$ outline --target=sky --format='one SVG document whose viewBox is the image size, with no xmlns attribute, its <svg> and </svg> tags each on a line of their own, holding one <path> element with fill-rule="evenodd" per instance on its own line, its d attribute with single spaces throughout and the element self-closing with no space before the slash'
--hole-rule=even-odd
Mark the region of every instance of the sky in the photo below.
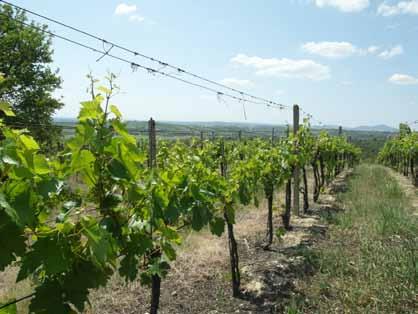
<svg viewBox="0 0 418 314">
<path fill-rule="evenodd" d="M 228 0 L 177 0 L 130 0 L 122 1 L 104 0 L 41 1 L 9 0 L 13 3 L 67 23 L 134 50 L 240 90 L 290 106 L 296 104 L 314 116 L 313 124 L 319 123 L 348 126 L 385 124 L 396 127 L 400 122 L 412 122 L 418 119 L 418 0 Z M 63 99 L 65 106 L 57 113 L 57 117 L 77 117 L 81 101 L 88 100 L 86 75 L 90 72 L 104 83 L 103 79 L 109 71 L 116 74 L 121 91 L 112 99 L 126 119 L 146 120 L 152 117 L 157 120 L 254 122 L 281 124 L 291 121 L 291 110 L 279 110 L 260 105 L 239 102 L 138 69 L 132 69 L 130 65 L 105 57 L 98 61 L 99 55 L 54 38 L 53 42 L 54 50 L 54 68 L 58 68 L 63 80 L 62 89 L 55 94 Z M 110 47 L 50 23 L 51 31 L 93 46 L 100 50 Z M 159 65 L 113 48 L 111 53 L 144 65 L 160 69 Z M 40 18 L 32 17 L 36 21 L 42 22 Z M 175 72 L 163 67 L 169 73 Z"/>
</svg>

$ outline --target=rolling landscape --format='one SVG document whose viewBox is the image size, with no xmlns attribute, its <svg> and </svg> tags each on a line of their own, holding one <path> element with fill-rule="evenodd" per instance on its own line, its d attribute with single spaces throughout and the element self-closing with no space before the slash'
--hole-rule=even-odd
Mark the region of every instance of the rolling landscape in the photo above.
<svg viewBox="0 0 418 314">
<path fill-rule="evenodd" d="M 418 96 L 417 29 L 418 0 L 354 0 L 268 1 L 262 3 L 247 0 L 199 2 L 193 1 L 48 1 L 0 0 L 0 314 L 205 314 L 418 313 Z"/>
</svg>

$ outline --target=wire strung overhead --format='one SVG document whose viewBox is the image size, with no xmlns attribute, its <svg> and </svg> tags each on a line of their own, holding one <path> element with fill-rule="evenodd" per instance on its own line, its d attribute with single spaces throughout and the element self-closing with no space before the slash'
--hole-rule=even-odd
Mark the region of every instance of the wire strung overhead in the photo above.
<svg viewBox="0 0 418 314">
<path fill-rule="evenodd" d="M 33 11 L 14 4 L 8 1 L 0 0 L 1 2 L 20 10 L 61 26 L 68 29 L 101 42 L 104 45 L 108 45 L 111 47 L 106 50 L 101 51 L 95 48 L 86 45 L 45 30 L 45 32 L 53 36 L 94 51 L 101 54 L 97 61 L 99 61 L 105 57 L 113 58 L 130 63 L 131 67 L 134 71 L 139 68 L 146 70 L 151 74 L 159 74 L 206 90 L 217 94 L 218 99 L 224 96 L 242 102 L 262 105 L 279 109 L 291 108 L 290 107 L 258 96 L 253 95 L 237 89 L 204 77 L 204 76 L 196 74 L 153 57 L 148 56 L 142 53 L 105 39 L 81 29 L 67 24 L 55 19 Z M 134 62 L 129 61 L 123 58 L 110 54 L 110 50 L 116 48 L 129 53 L 136 57 L 140 57 L 159 64 L 161 66 L 159 69 L 147 67 Z M 188 80 L 179 78 L 173 73 L 187 75 L 193 78 L 201 81 L 224 89 L 230 91 L 227 93 L 223 92 L 199 83 L 195 83 Z M 165 68 L 169 68 L 174 70 L 174 73 L 160 71 Z M 232 95 L 231 92 L 239 94 L 239 96 Z M 44 31 L 43 29 L 38 28 L 39 30 Z M 28 25 L 32 27 L 34 25 Z"/>
<path fill-rule="evenodd" d="M 315 121 L 317 122 L 319 126 L 323 125 L 323 124 L 320 120 L 316 119 L 313 115 L 307 112 L 302 109 L 301 108 L 301 112 L 306 116 L 306 119 L 307 117 L 309 121 Z"/>
<path fill-rule="evenodd" d="M 249 104 L 262 105 L 268 108 L 283 110 L 284 109 L 291 109 L 291 107 L 277 102 L 253 95 L 207 78 L 201 75 L 196 74 L 153 57 L 148 56 L 142 53 L 105 39 L 81 29 L 67 24 L 53 18 L 47 16 L 22 7 L 5 0 L 0 0 L 0 2 L 11 6 L 15 8 L 78 33 L 98 41 L 103 45 L 102 50 L 96 48 L 81 42 L 56 33 L 29 23 L 24 22 L 12 17 L 16 21 L 26 26 L 34 28 L 51 36 L 99 54 L 101 54 L 96 61 L 99 61 L 106 57 L 120 61 L 129 64 L 134 73 L 139 69 L 145 70 L 148 73 L 153 75 L 157 74 L 207 91 L 215 94 L 219 102 L 225 102 L 224 97 L 232 99 L 242 104 L 243 111 L 245 120 L 247 120 L 247 113 L 245 108 L 245 104 Z M 127 58 L 111 53 L 116 48 L 131 54 L 135 57 L 139 57 L 159 64 L 158 68 L 150 67 L 127 59 Z M 313 115 L 301 109 L 301 112 L 304 113 L 309 120 L 315 121 L 320 125 L 324 125 L 321 121 L 313 117 Z M 178 74 L 183 74 L 202 82 L 198 83 L 178 76 Z M 228 91 L 226 92 L 204 84 L 208 84 L 219 87 Z M 167 72 L 163 71 L 164 68 L 169 68 L 175 71 Z M 10 16 L 0 13 L 2 15 L 11 18 Z"/>
<path fill-rule="evenodd" d="M 221 135 L 227 134 L 231 136 L 235 134 L 240 132 L 243 134 L 258 136 L 271 136 L 271 129 L 259 130 L 243 130 L 239 129 L 235 130 L 225 130 L 221 129 L 217 130 L 197 128 L 198 127 L 185 126 L 185 129 L 180 130 L 170 129 L 156 129 L 156 133 L 166 136 L 198 136 L 202 134 L 208 134 L 212 132 Z M 26 128 L 28 127 L 36 129 L 55 128 L 60 128 L 67 131 L 76 131 L 78 127 L 74 124 L 66 124 L 58 122 L 51 124 L 37 123 L 33 123 L 13 122 L 7 124 L 7 126 L 17 128 Z M 127 130 L 130 134 L 135 135 L 147 134 L 149 131 L 148 129 L 141 127 L 136 127 L 128 126 Z"/>
<path fill-rule="evenodd" d="M 173 79 L 192 86 L 197 87 L 215 94 L 219 97 L 227 97 L 236 100 L 236 101 L 265 106 L 282 110 L 286 106 L 272 104 L 259 101 L 254 101 L 223 92 L 207 86 L 203 85 L 181 78 L 160 70 L 152 68 L 113 54 L 106 52 L 104 53 L 98 49 L 80 42 L 58 34 L 24 22 L 16 19 L 13 20 L 24 25 L 45 33 L 53 37 L 58 38 L 67 42 L 92 51 L 106 56 L 113 59 L 129 64 L 133 68 L 138 69 L 142 69 L 146 71 L 151 74 L 158 74 L 165 77 Z M 0 15 L 10 18 L 10 17 L 0 12 Z"/>
</svg>

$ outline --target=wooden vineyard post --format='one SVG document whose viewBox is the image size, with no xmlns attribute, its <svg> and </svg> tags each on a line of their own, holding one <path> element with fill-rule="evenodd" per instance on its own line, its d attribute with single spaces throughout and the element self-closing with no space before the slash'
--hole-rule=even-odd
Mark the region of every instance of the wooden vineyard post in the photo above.
<svg viewBox="0 0 418 314">
<path fill-rule="evenodd" d="M 335 174 L 336 177 L 341 172 L 342 168 L 343 156 L 342 157 L 340 153 L 337 153 L 336 155 L 336 159 Z M 341 137 L 343 133 L 343 129 L 342 126 L 339 126 L 338 131 L 338 136 Z"/>
<path fill-rule="evenodd" d="M 276 129 L 272 128 L 272 132 L 271 139 L 272 145 L 274 145 L 275 134 L 275 130 Z"/>
<path fill-rule="evenodd" d="M 242 132 L 240 129 L 238 132 L 238 139 L 241 143 L 242 136 Z"/>
<path fill-rule="evenodd" d="M 204 135 L 203 131 L 200 131 L 200 141 L 201 149 L 203 149 L 204 143 Z"/>
<path fill-rule="evenodd" d="M 225 208 L 224 209 L 224 218 L 227 225 L 228 235 L 228 243 L 230 256 L 231 274 L 232 286 L 233 296 L 236 297 L 240 296 L 240 281 L 239 260 L 237 243 L 234 234 L 233 224 L 230 220 L 228 216 L 226 208 L 227 204 L 224 204 Z M 227 176 L 227 163 L 225 155 L 225 148 L 224 141 L 225 140 L 221 139 L 220 147 L 221 157 L 221 175 L 226 178 Z"/>
<path fill-rule="evenodd" d="M 211 133 L 211 137 L 212 141 L 215 140 L 215 133 L 213 130 Z"/>
<path fill-rule="evenodd" d="M 302 168 L 303 187 L 303 210 L 304 214 L 307 214 L 309 209 L 309 205 L 308 190 L 308 186 L 307 177 L 306 168 L 305 164 Z"/>
<path fill-rule="evenodd" d="M 282 215 L 282 221 L 285 229 L 287 230 L 291 230 L 290 222 L 291 214 L 291 204 L 292 184 L 292 180 L 290 176 L 286 183 L 285 194 L 285 211 Z M 286 134 L 287 138 L 289 138 L 290 134 L 290 129 L 289 125 L 287 125 Z"/>
<path fill-rule="evenodd" d="M 156 137 L 155 122 L 156 121 L 151 118 L 148 123 L 149 146 L 148 164 L 149 168 L 155 168 L 156 166 Z"/>
<path fill-rule="evenodd" d="M 300 213 L 299 195 L 300 175 L 300 170 L 298 165 L 295 165 L 293 173 L 293 210 L 295 214 L 299 215 Z M 293 133 L 296 139 L 297 134 L 299 129 L 299 106 L 294 104 L 293 109 Z M 298 144 L 296 140 L 295 141 L 295 145 L 294 150 L 297 155 L 298 152 Z"/>
<path fill-rule="evenodd" d="M 148 149 L 149 154 L 148 157 L 148 167 L 151 169 L 155 168 L 157 164 L 156 159 L 156 138 L 155 121 L 151 118 L 148 123 L 149 146 Z M 157 275 L 152 275 L 151 281 L 151 303 L 150 314 L 157 314 L 158 312 L 160 295 L 161 291 L 161 277 Z M 155 251 L 153 247 L 153 252 L 150 257 L 151 259 L 156 258 L 160 258 L 161 254 L 160 248 L 155 249 Z M 152 226 L 154 222 L 154 216 L 151 221 L 151 238 L 152 236 Z M 152 216 L 154 215 L 152 212 Z"/>
<path fill-rule="evenodd" d="M 418 167 L 417 160 L 418 158 L 417 158 L 414 160 L 413 158 L 411 162 L 413 162 L 413 168 L 414 170 L 412 174 L 413 176 L 413 183 L 415 187 L 418 187 Z"/>
</svg>

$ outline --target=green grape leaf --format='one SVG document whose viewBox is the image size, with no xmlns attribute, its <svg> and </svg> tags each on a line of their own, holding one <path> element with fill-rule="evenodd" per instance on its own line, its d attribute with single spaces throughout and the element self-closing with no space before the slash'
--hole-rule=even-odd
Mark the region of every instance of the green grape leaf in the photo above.
<svg viewBox="0 0 418 314">
<path fill-rule="evenodd" d="M 225 223 L 224 219 L 217 217 L 214 218 L 214 219 L 210 221 L 210 229 L 211 233 L 217 235 L 217 236 L 221 236 L 225 230 Z"/>
<path fill-rule="evenodd" d="M 35 155 L 33 160 L 34 164 L 34 172 L 39 175 L 44 175 L 50 173 L 51 171 L 50 167 L 47 160 L 46 159 L 43 155 Z"/>
<path fill-rule="evenodd" d="M 40 148 L 37 142 L 30 136 L 23 134 L 21 136 L 20 134 L 20 139 L 23 144 L 27 150 L 31 151 L 35 151 L 40 149 Z"/>
<path fill-rule="evenodd" d="M 89 120 L 97 120 L 101 119 L 103 115 L 103 111 L 100 105 L 100 97 L 96 97 L 96 99 L 92 101 L 82 102 L 82 107 L 79 114 L 78 118 L 80 122 L 83 122 Z"/>
<path fill-rule="evenodd" d="M 167 208 L 169 201 L 167 194 L 162 190 L 161 186 L 153 188 L 152 193 L 152 203 L 154 212 L 153 213 L 156 218 L 161 217 L 161 214 L 165 208 Z"/>
<path fill-rule="evenodd" d="M 15 156 L 6 155 L 2 156 L 2 161 L 7 164 L 14 165 L 19 165 L 18 157 L 16 156 Z"/>
<path fill-rule="evenodd" d="M 239 198 L 240 202 L 244 205 L 248 205 L 251 201 L 251 193 L 249 187 L 245 184 L 241 184 L 239 187 Z"/>
<path fill-rule="evenodd" d="M 118 108 L 114 105 L 110 105 L 110 109 L 113 114 L 118 118 L 121 118 L 122 116 L 122 115 Z"/>
<path fill-rule="evenodd" d="M 74 171 L 77 171 L 85 169 L 91 169 L 96 159 L 92 153 L 91 151 L 85 150 L 81 150 L 81 151 L 74 153 L 73 156 L 71 165 Z"/>
<path fill-rule="evenodd" d="M 225 212 L 229 223 L 234 224 L 235 224 L 235 211 L 232 205 L 233 204 L 227 204 L 225 207 Z"/>
<path fill-rule="evenodd" d="M 97 86 L 97 90 L 107 95 L 110 95 L 111 94 L 111 90 L 103 86 L 99 86 L 98 88 Z"/>
<path fill-rule="evenodd" d="M 142 272 L 140 275 L 140 281 L 141 285 L 148 286 L 150 286 L 152 281 L 152 277 L 150 273 L 148 272 Z"/>
<path fill-rule="evenodd" d="M 74 312 L 71 308 L 65 301 L 65 293 L 57 280 L 51 280 L 43 283 L 35 289 L 35 295 L 31 302 L 29 306 L 29 313 L 48 313 L 73 314 Z"/>
<path fill-rule="evenodd" d="M 130 180 L 130 175 L 128 171 L 123 163 L 116 159 L 112 159 L 108 167 L 110 173 L 114 179 L 119 180 L 121 179 Z"/>
<path fill-rule="evenodd" d="M 138 259 L 135 255 L 129 254 L 125 256 L 124 256 L 120 263 L 119 274 L 123 277 L 124 277 L 126 281 L 131 281 L 131 282 L 135 280 L 137 276 L 139 268 L 138 262 L 139 263 Z"/>
<path fill-rule="evenodd" d="M 18 223 L 19 219 L 18 215 L 17 214 L 13 208 L 10 205 L 5 198 L 4 194 L 2 193 L 0 193 L 0 208 L 3 208 L 5 211 L 15 223 Z"/>
<path fill-rule="evenodd" d="M 196 206 L 195 205 L 192 209 L 192 228 L 197 231 L 201 230 L 209 221 L 211 217 L 211 213 L 209 211 L 206 207 Z"/>
<path fill-rule="evenodd" d="M 8 103 L 1 101 L 0 102 L 0 111 L 1 111 L 7 116 L 12 117 L 10 116 L 15 116 L 15 114 Z"/>
<path fill-rule="evenodd" d="M 37 193 L 43 197 L 45 199 L 50 197 L 52 193 L 59 194 L 63 187 L 63 182 L 57 179 L 53 178 L 48 178 L 44 180 L 43 180 L 37 184 Z"/>
<path fill-rule="evenodd" d="M 148 269 L 147 271 L 152 275 L 156 275 L 162 278 L 164 278 L 170 268 L 169 264 L 166 262 L 158 260 L 157 260 L 149 265 L 148 264 Z"/>
<path fill-rule="evenodd" d="M 178 205 L 171 201 L 168 206 L 164 209 L 164 216 L 167 220 L 171 222 L 176 221 L 180 216 L 181 212 L 179 209 Z"/>
<path fill-rule="evenodd" d="M 17 314 L 17 306 L 16 304 L 12 304 L 2 309 L 0 309 L 0 314 Z M 14 299 L 10 299 L 12 300 L 7 300 L 7 302 L 12 302 L 17 301 Z M 2 306 L 4 304 L 0 302 L 0 306 Z"/>
<path fill-rule="evenodd" d="M 134 145 L 136 145 L 136 139 L 133 135 L 129 134 L 129 133 L 124 124 L 118 120 L 114 120 L 113 122 L 112 120 L 112 125 L 117 134 L 118 134 L 128 143 Z"/>
<path fill-rule="evenodd" d="M 34 204 L 34 200 L 35 196 L 33 192 L 29 183 L 22 181 L 17 181 L 8 185 L 5 192 L 7 196 L 10 207 L 5 209 L 15 221 L 18 224 L 22 226 L 27 225 L 33 225 L 36 221 Z M 13 213 L 10 212 L 13 211 Z"/>
<path fill-rule="evenodd" d="M 161 246 L 163 252 L 168 259 L 168 260 L 172 261 L 176 259 L 176 252 L 172 245 L 166 242 L 164 243 L 162 243 Z"/>
<path fill-rule="evenodd" d="M 32 273 L 41 266 L 47 276 L 65 272 L 70 268 L 72 261 L 72 253 L 68 241 L 60 235 L 56 234 L 52 236 L 38 239 L 32 247 L 32 250 L 26 254 L 22 260 L 21 269 L 18 276 L 18 280 L 22 280 Z"/>
<path fill-rule="evenodd" d="M 178 244 L 180 244 L 181 240 L 179 233 L 173 228 L 168 226 L 166 226 L 163 224 L 162 223 L 160 227 L 159 225 L 159 229 L 164 237 L 168 240 L 172 241 Z"/>
<path fill-rule="evenodd" d="M 83 312 L 85 308 L 86 301 L 88 301 L 89 289 L 96 289 L 102 286 L 105 286 L 110 277 L 112 270 L 108 268 L 97 268 L 93 263 L 86 261 L 78 261 L 78 263 L 73 265 L 72 270 L 66 274 L 62 285 L 65 299 L 76 307 L 78 311 Z"/>
<path fill-rule="evenodd" d="M 71 166 L 74 172 L 82 171 L 84 181 L 90 186 L 93 186 L 97 180 L 96 176 L 94 172 L 94 166 L 95 160 L 96 160 L 94 156 L 90 151 L 86 150 L 82 150 L 73 154 L 73 158 L 71 164 Z"/>
<path fill-rule="evenodd" d="M 2 271 L 16 259 L 16 256 L 23 256 L 25 252 L 26 246 L 25 239 L 23 232 L 11 219 L 4 211 L 0 210 L 0 246 L 1 250 L 0 259 L 0 271 Z"/>
<path fill-rule="evenodd" d="M 25 167 L 21 167 L 19 166 L 12 169 L 11 173 L 18 178 L 30 179 L 34 176 L 33 175 L 29 170 L 29 169 Z"/>
<path fill-rule="evenodd" d="M 137 276 L 139 268 L 137 263 L 139 262 L 138 258 L 153 248 L 153 243 L 149 236 L 141 233 L 134 233 L 130 235 L 131 240 L 126 245 L 126 250 L 127 254 L 123 258 L 120 265 L 119 272 L 121 276 L 128 280 L 133 281 Z"/>
<path fill-rule="evenodd" d="M 114 241 L 110 233 L 105 230 L 98 225 L 92 218 L 85 218 L 80 222 L 83 227 L 83 234 L 87 237 L 88 241 L 87 244 L 95 261 L 98 265 L 103 266 L 110 260 L 108 259 L 114 258 L 115 254 L 114 247 Z"/>
</svg>

